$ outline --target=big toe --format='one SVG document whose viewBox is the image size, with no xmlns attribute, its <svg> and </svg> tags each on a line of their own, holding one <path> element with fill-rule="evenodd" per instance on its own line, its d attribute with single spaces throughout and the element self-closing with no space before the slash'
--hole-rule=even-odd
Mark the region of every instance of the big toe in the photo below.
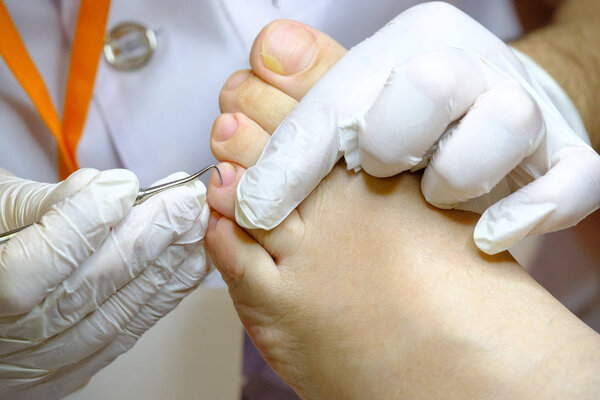
<svg viewBox="0 0 600 400">
<path fill-rule="evenodd" d="M 254 73 L 263 80 L 299 101 L 326 71 L 340 59 L 346 53 L 346 49 L 329 36 L 319 31 L 299 22 L 288 20 L 276 20 L 265 27 L 256 38 L 251 51 L 250 62 Z"/>
</svg>

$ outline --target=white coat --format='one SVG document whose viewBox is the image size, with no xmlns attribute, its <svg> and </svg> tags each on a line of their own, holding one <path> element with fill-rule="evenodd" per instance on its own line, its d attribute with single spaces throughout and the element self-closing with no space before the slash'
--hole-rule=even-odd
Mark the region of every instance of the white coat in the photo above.
<svg viewBox="0 0 600 400">
<path fill-rule="evenodd" d="M 125 21 L 134 21 L 158 32 L 158 46 L 149 63 L 133 72 L 112 69 L 105 60 L 101 60 L 83 134 L 76 152 L 80 166 L 101 169 L 124 167 L 136 172 L 143 187 L 173 172 L 182 170 L 191 173 L 214 161 L 208 143 L 211 125 L 218 113 L 218 93 L 228 76 L 237 69 L 248 68 L 248 56 L 253 39 L 264 25 L 275 18 L 287 18 L 299 20 L 327 33 L 348 48 L 367 37 L 393 17 L 409 7 L 421 2 L 417 0 L 253 0 L 112 0 L 107 29 Z M 83 391 L 72 395 L 71 399 L 118 398 L 187 398 L 240 399 L 241 329 L 224 289 L 200 289 L 190 296 L 174 311 L 143 337 L 134 349 L 97 375 Z M 75 0 L 5 0 L 6 5 L 49 91 L 57 111 L 61 116 L 68 71 L 70 51 L 79 3 Z M 57 181 L 55 140 L 37 114 L 30 101 L 4 63 L 0 61 L 0 166 L 20 176 L 47 182 Z M 520 29 L 509 0 L 456 0 L 449 2 L 461 7 L 503 39 L 518 37 Z"/>
</svg>

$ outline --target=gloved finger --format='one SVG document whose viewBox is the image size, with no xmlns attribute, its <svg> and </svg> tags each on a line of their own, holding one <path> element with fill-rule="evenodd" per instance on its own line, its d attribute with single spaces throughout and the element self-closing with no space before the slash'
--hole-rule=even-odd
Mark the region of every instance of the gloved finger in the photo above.
<svg viewBox="0 0 600 400">
<path fill-rule="evenodd" d="M 241 179 L 237 188 L 237 192 L 235 216 L 238 223 L 245 228 L 271 229 L 279 224 L 318 184 L 329 172 L 341 156 L 338 150 L 336 117 L 325 103 L 307 101 L 298 104 L 273 135 L 255 166 L 248 169 Z"/>
<path fill-rule="evenodd" d="M 558 152 L 555 165 L 544 175 L 493 205 L 483 214 L 474 231 L 474 238 L 477 246 L 483 251 L 489 254 L 496 254 L 509 248 L 526 236 L 559 230 L 575 225 L 598 208 L 600 204 L 600 156 L 589 147 L 568 147 Z"/>
<path fill-rule="evenodd" d="M 544 123 L 541 113 L 534 100 L 516 84 L 508 82 L 495 86 L 477 99 L 474 105 L 451 132 L 442 138 L 422 178 L 421 189 L 428 202 L 442 208 L 451 208 L 457 203 L 476 198 L 491 191 L 506 175 L 537 149 L 544 135 Z"/>
<path fill-rule="evenodd" d="M 7 171 L 1 170 L 0 175 L 0 228 L 2 232 L 18 228 L 39 221 L 44 214 L 49 211 L 51 207 L 60 201 L 75 194 L 89 184 L 91 180 L 99 174 L 98 170 L 86 168 L 76 171 L 63 181 L 56 184 L 42 183 L 14 176 Z"/>
<path fill-rule="evenodd" d="M 110 232 L 108 238 L 92 256 L 38 305 L 17 321 L 4 321 L 0 319 L 0 336 L 37 342 L 53 336 L 71 326 L 96 308 L 128 282 L 133 279 L 172 244 L 184 244 L 191 240 L 196 242 L 202 239 L 208 219 L 208 208 L 206 204 L 206 189 L 199 180 L 185 186 L 172 189 L 153 197 L 131 210 L 121 223 Z M 25 347 L 27 343 L 5 344 L 4 351 L 13 351 L 15 346 Z M 165 181 L 183 178 L 186 174 L 179 173 L 167 177 Z M 191 231 L 195 232 L 193 237 L 189 235 Z"/>
<path fill-rule="evenodd" d="M 141 307 L 137 314 L 122 331 L 109 343 L 77 362 L 56 369 L 50 370 L 25 368 L 16 366 L 18 375 L 29 378 L 17 380 L 11 380 L 5 385 L 0 385 L 0 394 L 11 394 L 16 399 L 37 399 L 41 393 L 46 399 L 48 395 L 47 389 L 52 388 L 56 394 L 53 398 L 59 398 L 83 386 L 90 378 L 120 355 L 131 349 L 139 337 L 170 311 L 205 278 L 209 271 L 206 267 L 206 259 L 202 242 L 195 245 L 181 245 L 187 247 L 186 252 L 187 256 L 182 264 L 171 277 L 148 303 Z M 190 233 L 189 241 L 194 235 Z"/>
<path fill-rule="evenodd" d="M 193 291 L 206 277 L 210 272 L 205 254 L 204 243 L 200 243 L 187 250 L 187 256 L 179 267 L 176 269 L 171 277 L 149 302 L 142 307 L 136 316 L 127 326 L 124 332 L 118 336 L 126 335 L 137 339 L 150 328 L 160 319 L 166 315 L 177 306 L 182 299 Z"/>
<path fill-rule="evenodd" d="M 463 115 L 474 103 L 476 98 L 485 92 L 485 76 L 483 64 L 476 56 L 457 49 L 448 49 L 443 51 L 423 53 L 411 58 L 391 71 L 387 81 L 368 112 L 359 132 L 360 162 L 364 170 L 371 175 L 378 177 L 388 177 L 409 169 L 421 162 L 428 149 L 438 140 L 449 124 Z"/>
<path fill-rule="evenodd" d="M 0 257 L 0 316 L 6 316 L 22 314 L 30 310 L 77 268 L 102 244 L 111 228 L 117 224 L 130 209 L 138 191 L 138 182 L 135 175 L 125 170 L 108 170 L 100 173 L 83 189 L 56 205 L 34 225 L 21 232 L 4 245 Z"/>
</svg>

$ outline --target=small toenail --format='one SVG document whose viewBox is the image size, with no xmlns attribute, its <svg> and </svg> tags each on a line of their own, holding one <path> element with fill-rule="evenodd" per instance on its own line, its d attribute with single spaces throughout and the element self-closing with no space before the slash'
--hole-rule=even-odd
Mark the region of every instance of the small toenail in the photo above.
<svg viewBox="0 0 600 400">
<path fill-rule="evenodd" d="M 246 70 L 241 70 L 243 71 L 238 71 L 231 75 L 226 82 L 224 86 L 224 90 L 233 90 L 240 86 L 250 75 L 250 71 Z"/>
<path fill-rule="evenodd" d="M 208 223 L 208 230 L 210 231 L 214 229 L 218 223 L 219 219 L 220 219 L 220 215 L 214 212 L 211 212 L 210 215 Z"/>
<path fill-rule="evenodd" d="M 308 28 L 299 23 L 288 21 L 278 22 L 266 32 L 262 42 L 262 57 L 265 67 L 276 73 L 283 75 L 293 75 L 301 72 L 305 70 L 312 64 L 316 49 L 316 37 Z"/>
<path fill-rule="evenodd" d="M 234 166 L 232 164 L 228 163 L 222 163 L 218 165 L 218 167 L 221 173 L 222 180 L 221 187 L 225 187 L 229 185 L 234 182 L 236 175 L 236 170 Z"/>
<path fill-rule="evenodd" d="M 218 141 L 223 141 L 227 140 L 232 137 L 235 132 L 238 128 L 238 123 L 237 119 L 234 115 L 230 114 L 222 114 L 217 123 L 215 131 L 215 139 Z"/>
</svg>

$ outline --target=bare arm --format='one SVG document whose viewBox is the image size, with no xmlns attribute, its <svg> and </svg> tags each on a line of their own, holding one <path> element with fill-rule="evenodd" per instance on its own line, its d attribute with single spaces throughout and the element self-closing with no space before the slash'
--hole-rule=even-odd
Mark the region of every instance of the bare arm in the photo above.
<svg viewBox="0 0 600 400">
<path fill-rule="evenodd" d="M 569 0 L 561 3 L 557 9 L 550 25 L 532 32 L 513 44 L 518 49 L 527 54 L 548 72 L 566 92 L 574 103 L 580 114 L 591 138 L 592 146 L 596 151 L 600 151 L 600 82 L 600 0 Z"/>
</svg>

